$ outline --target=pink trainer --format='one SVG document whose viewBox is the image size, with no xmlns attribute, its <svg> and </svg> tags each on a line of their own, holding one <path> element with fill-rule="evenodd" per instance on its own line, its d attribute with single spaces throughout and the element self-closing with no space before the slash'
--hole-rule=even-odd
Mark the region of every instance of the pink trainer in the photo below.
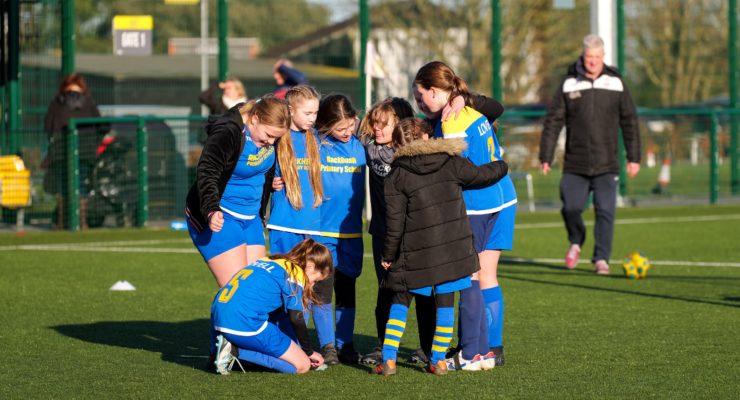
<svg viewBox="0 0 740 400">
<path fill-rule="evenodd" d="M 572 269 L 576 268 L 577 264 L 578 264 L 581 250 L 579 245 L 575 244 L 571 244 L 571 245 L 567 251 L 565 257 L 565 265 L 567 269 Z"/>
</svg>

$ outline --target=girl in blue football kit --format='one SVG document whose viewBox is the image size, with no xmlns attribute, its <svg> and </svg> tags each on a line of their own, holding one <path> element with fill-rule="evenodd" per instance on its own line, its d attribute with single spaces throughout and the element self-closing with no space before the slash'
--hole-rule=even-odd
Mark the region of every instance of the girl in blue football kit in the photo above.
<svg viewBox="0 0 740 400">
<path fill-rule="evenodd" d="M 474 279 L 474 289 L 478 284 L 481 291 L 469 290 L 461 294 L 460 307 L 481 308 L 480 320 L 465 321 L 461 319 L 459 333 L 462 350 L 457 353 L 455 360 L 458 367 L 468 365 L 465 369 L 490 368 L 494 365 L 503 365 L 502 333 L 503 329 L 503 299 L 496 274 L 501 250 L 512 250 L 514 223 L 517 199 L 513 183 L 508 175 L 497 184 L 487 188 L 463 191 L 465 202 L 473 233 L 475 248 L 479 256 L 481 270 Z M 468 144 L 465 156 L 478 165 L 501 159 L 502 150 L 488 120 L 471 107 L 465 107 L 457 119 L 440 120 L 442 109 L 459 95 L 469 99 L 470 93 L 466 84 L 451 68 L 442 62 L 434 61 L 425 65 L 418 71 L 414 81 L 414 95 L 420 109 L 431 120 L 436 121 L 435 136 L 447 139 L 463 137 Z M 483 361 L 477 365 L 474 361 L 477 357 Z"/>
<path fill-rule="evenodd" d="M 270 214 L 267 226 L 271 253 L 281 253 L 287 251 L 305 238 L 319 239 L 321 227 L 321 206 L 324 196 L 324 192 L 321 175 L 321 162 L 318 133 L 313 127 L 317 117 L 320 95 L 313 87 L 302 85 L 290 88 L 285 95 L 291 112 L 291 122 L 290 135 L 285 135 L 277 145 L 278 149 L 285 148 L 285 154 L 294 156 L 282 158 L 279 156 L 274 180 Z M 323 304 L 311 304 L 310 309 L 323 355 L 328 365 L 336 365 L 339 361 L 335 346 L 335 337 L 333 311 L 330 301 Z M 333 275 L 319 284 L 315 291 L 321 293 L 331 293 L 333 286 Z"/>
<path fill-rule="evenodd" d="M 311 348 L 305 321 L 303 315 L 307 305 L 318 301 L 313 292 L 314 284 L 332 274 L 332 256 L 326 247 L 310 239 L 305 239 L 285 254 L 277 254 L 257 260 L 238 271 L 216 295 L 212 304 L 211 315 L 212 334 L 216 337 L 217 349 L 215 361 L 216 371 L 220 374 L 228 374 L 235 363 L 247 353 L 250 362 L 285 373 L 306 373 L 312 367 L 320 367 L 323 363 L 323 357 Z M 290 326 L 281 326 L 277 322 L 282 319 L 290 319 Z"/>
<path fill-rule="evenodd" d="M 261 221 L 258 217 L 266 171 L 274 165 L 275 149 L 272 144 L 287 133 L 290 125 L 290 118 L 287 102 L 269 96 L 235 106 L 222 116 L 210 116 L 206 130 L 208 136 L 198 163 L 196 181 L 187 196 L 186 211 L 189 232 L 193 242 L 221 287 L 241 268 L 265 255 L 265 242 Z"/>
<path fill-rule="evenodd" d="M 321 207 L 320 235 L 316 239 L 330 249 L 334 258 L 334 285 L 333 290 L 336 296 L 335 310 L 336 332 L 336 347 L 339 359 L 342 363 L 353 364 L 359 361 L 359 354 L 354 347 L 353 337 L 356 311 L 356 280 L 361 273 L 363 260 L 362 213 L 365 197 L 365 151 L 363 146 L 354 135 L 358 120 L 358 116 L 349 99 L 345 95 L 336 94 L 327 96 L 320 102 L 316 125 L 320 135 L 321 174 L 325 197 Z M 331 304 L 332 288 L 321 284 L 317 289 L 317 296 L 324 304 Z"/>
</svg>

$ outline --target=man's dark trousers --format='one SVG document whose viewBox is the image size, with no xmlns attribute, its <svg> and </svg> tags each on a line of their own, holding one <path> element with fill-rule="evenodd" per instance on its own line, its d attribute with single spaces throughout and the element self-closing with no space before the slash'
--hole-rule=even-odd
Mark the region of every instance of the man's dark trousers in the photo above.
<svg viewBox="0 0 740 400">
<path fill-rule="evenodd" d="M 560 194 L 563 205 L 561 212 L 566 226 L 569 242 L 581 246 L 585 243 L 586 229 L 582 218 L 582 214 L 588 200 L 589 192 L 593 192 L 593 203 L 595 211 L 595 225 L 594 229 L 595 243 L 595 249 L 591 261 L 604 260 L 608 262 L 611 254 L 614 226 L 617 186 L 618 188 L 618 173 L 608 173 L 594 176 L 590 176 L 568 173 L 563 173 L 560 185 Z"/>
</svg>

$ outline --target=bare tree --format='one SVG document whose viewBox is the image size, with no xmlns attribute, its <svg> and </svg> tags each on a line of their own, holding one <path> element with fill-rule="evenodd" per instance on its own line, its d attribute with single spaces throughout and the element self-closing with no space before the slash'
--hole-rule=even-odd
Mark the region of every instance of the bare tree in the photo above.
<svg viewBox="0 0 740 400">
<path fill-rule="evenodd" d="M 655 94 L 651 96 L 662 106 L 691 102 L 718 95 L 724 90 L 728 66 L 727 59 L 727 9 L 726 2 L 721 0 L 694 0 L 690 1 L 656 0 L 647 2 L 643 1 L 630 2 L 628 10 L 627 33 L 630 41 L 629 56 L 629 71 L 635 71 L 634 79 L 644 80 L 655 88 Z"/>
</svg>

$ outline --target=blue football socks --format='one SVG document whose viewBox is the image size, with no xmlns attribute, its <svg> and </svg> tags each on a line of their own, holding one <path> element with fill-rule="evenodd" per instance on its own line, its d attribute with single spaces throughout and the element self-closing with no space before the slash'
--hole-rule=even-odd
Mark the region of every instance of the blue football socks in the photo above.
<svg viewBox="0 0 740 400">
<path fill-rule="evenodd" d="M 284 373 L 293 374 L 297 373 L 297 369 L 290 363 L 281 359 L 251 350 L 241 349 L 240 347 L 238 359 L 245 361 Z"/>
<path fill-rule="evenodd" d="M 397 354 L 400 343 L 405 330 L 408 310 L 407 306 L 400 304 L 392 304 L 388 321 L 386 325 L 384 342 L 383 343 L 383 359 L 384 361 L 397 359 Z"/>
<path fill-rule="evenodd" d="M 494 287 L 482 290 L 483 299 L 485 303 L 488 326 L 488 344 L 490 348 L 502 346 L 503 334 L 504 312 L 504 300 L 500 286 Z"/>
<path fill-rule="evenodd" d="M 354 331 L 356 308 L 340 307 L 336 307 L 335 311 L 336 325 L 336 336 L 337 348 L 341 349 L 345 343 L 353 343 L 353 333 Z"/>
<path fill-rule="evenodd" d="M 311 310 L 315 327 L 317 334 L 320 347 L 323 347 L 328 344 L 335 345 L 335 336 L 333 316 L 332 304 L 312 305 L 311 306 Z"/>
<path fill-rule="evenodd" d="M 453 336 L 454 314 L 454 307 L 438 307 L 436 311 L 436 325 L 432 345 L 431 363 L 436 363 L 437 361 L 445 359 L 446 352 L 449 346 Z"/>
<path fill-rule="evenodd" d="M 460 312 L 459 321 L 459 344 L 461 348 L 463 358 L 469 360 L 475 357 L 479 352 L 479 340 L 481 320 L 483 316 L 482 301 L 480 286 L 478 281 L 472 280 L 472 286 L 461 291 L 459 305 Z"/>
</svg>

